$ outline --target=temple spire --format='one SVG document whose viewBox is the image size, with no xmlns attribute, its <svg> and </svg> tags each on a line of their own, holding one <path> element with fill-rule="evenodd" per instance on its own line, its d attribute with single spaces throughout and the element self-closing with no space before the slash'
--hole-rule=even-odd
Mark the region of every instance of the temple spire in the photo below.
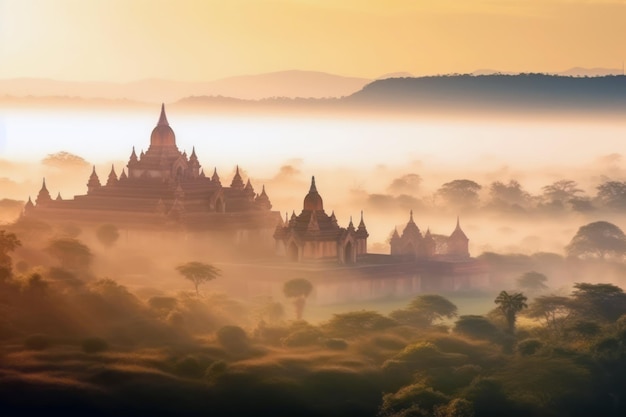
<svg viewBox="0 0 626 417">
<path fill-rule="evenodd" d="M 239 171 L 238 164 L 236 167 L 236 172 L 231 183 L 231 188 L 240 190 L 244 189 L 244 184 Z"/>
<path fill-rule="evenodd" d="M 309 193 L 316 193 L 318 192 L 316 188 L 315 179 L 315 178 L 313 175 L 312 178 Z"/>
<path fill-rule="evenodd" d="M 158 125 L 162 125 L 169 126 L 165 111 L 164 103 L 162 103 L 161 111 L 158 123 L 156 124 Z"/>
</svg>

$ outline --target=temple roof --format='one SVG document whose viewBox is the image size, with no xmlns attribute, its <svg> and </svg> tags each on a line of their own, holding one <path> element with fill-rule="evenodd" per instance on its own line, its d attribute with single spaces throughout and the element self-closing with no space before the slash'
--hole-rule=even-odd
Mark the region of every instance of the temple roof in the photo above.
<svg viewBox="0 0 626 417">
<path fill-rule="evenodd" d="M 410 218 L 402 233 L 402 237 L 418 236 L 421 237 L 421 233 L 418 226 L 415 223 L 413 219 L 413 212 L 411 209 L 410 214 Z"/>
<path fill-rule="evenodd" d="M 457 221 L 456 226 L 454 230 L 450 236 L 449 239 L 454 240 L 462 240 L 467 241 L 469 240 L 463 231 L 460 226 L 460 221 L 458 215 L 457 217 Z"/>
<path fill-rule="evenodd" d="M 169 125 L 166 115 L 165 111 L 164 104 L 162 104 L 160 116 L 157 125 L 153 130 L 151 136 L 151 143 L 150 147 L 156 146 L 157 147 L 176 147 L 176 143 L 175 136 L 174 132 Z"/>
<path fill-rule="evenodd" d="M 316 189 L 315 178 L 313 175 L 311 183 L 310 189 L 308 193 L 305 197 L 303 206 L 303 210 L 308 211 L 306 210 L 323 211 L 323 202 L 322 198 Z"/>
</svg>

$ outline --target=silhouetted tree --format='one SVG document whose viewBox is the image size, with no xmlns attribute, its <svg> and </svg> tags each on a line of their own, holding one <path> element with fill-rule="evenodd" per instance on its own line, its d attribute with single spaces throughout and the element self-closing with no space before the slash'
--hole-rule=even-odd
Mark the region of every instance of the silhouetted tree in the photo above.
<svg viewBox="0 0 626 417">
<path fill-rule="evenodd" d="M 4 269 L 7 271 L 11 271 L 12 265 L 12 260 L 9 253 L 21 246 L 21 242 L 14 233 L 8 233 L 4 230 L 0 230 L 0 269 Z"/>
<path fill-rule="evenodd" d="M 477 183 L 473 181 L 465 179 L 459 179 L 443 184 L 442 187 L 437 191 L 437 195 L 441 197 L 446 203 L 455 207 L 469 207 L 477 205 L 479 198 L 478 192 L 483 188 Z"/>
<path fill-rule="evenodd" d="M 88 168 L 90 165 L 86 160 L 79 156 L 70 153 L 65 151 L 61 151 L 53 154 L 49 154 L 44 158 L 41 161 L 42 164 L 53 167 L 62 169 L 73 168 Z"/>
<path fill-rule="evenodd" d="M 305 279 L 300 278 L 298 279 L 293 279 L 286 282 L 283 286 L 283 292 L 286 297 L 292 299 L 296 312 L 296 316 L 297 320 L 301 320 L 307 296 L 308 297 L 313 289 L 311 282 Z"/>
<path fill-rule="evenodd" d="M 335 314 L 328 322 L 323 325 L 324 330 L 334 336 L 344 337 L 351 336 L 356 336 L 368 333 L 380 331 L 397 325 L 396 321 L 382 315 L 375 311 L 362 310 L 344 313 Z"/>
<path fill-rule="evenodd" d="M 212 265 L 194 261 L 177 266 L 176 270 L 187 279 L 191 281 L 194 285 L 197 296 L 199 293 L 198 288 L 200 284 L 210 281 L 221 275 L 221 271 Z"/>
<path fill-rule="evenodd" d="M 47 252 L 59 260 L 62 268 L 71 271 L 84 271 L 88 269 L 91 263 L 93 256 L 91 250 L 85 244 L 74 238 L 65 237 L 52 240 L 47 247 Z"/>
<path fill-rule="evenodd" d="M 407 194 L 412 195 L 416 194 L 423 179 L 417 174 L 411 173 L 412 174 L 407 174 L 393 180 L 389 186 L 388 191 L 393 194 Z"/>
<path fill-rule="evenodd" d="M 493 341 L 499 336 L 499 332 L 495 325 L 484 316 L 476 315 L 463 315 L 455 322 L 454 331 L 457 333 L 478 339 L 489 340 Z"/>
<path fill-rule="evenodd" d="M 498 309 L 506 319 L 509 333 L 514 333 L 517 314 L 524 309 L 528 307 L 526 303 L 527 297 L 520 293 L 514 293 L 510 294 L 505 291 L 501 291 L 494 301 L 498 305 Z"/>
<path fill-rule="evenodd" d="M 444 318 L 452 318 L 457 316 L 457 306 L 444 297 L 439 295 L 431 294 L 425 294 L 415 297 L 406 309 L 396 310 L 389 314 L 391 317 L 399 322 L 411 325 L 416 325 L 419 327 L 423 325 L 430 325 L 436 320 L 440 320 Z"/>
<path fill-rule="evenodd" d="M 519 288 L 532 292 L 538 292 L 544 290 L 548 288 L 544 283 L 549 279 L 543 274 L 535 271 L 531 271 L 525 273 L 516 280 Z"/>
<path fill-rule="evenodd" d="M 585 283 L 576 283 L 572 294 L 573 298 L 572 306 L 576 309 L 577 315 L 580 317 L 592 319 L 600 319 L 610 321 L 615 321 L 621 316 L 626 313 L 626 295 L 622 289 L 612 284 L 602 283 L 597 284 Z"/>
<path fill-rule="evenodd" d="M 622 209 L 626 208 L 626 182 L 614 181 L 607 181 L 596 187 L 597 191 L 597 199 L 600 205 L 606 208 L 615 209 Z"/>
<path fill-rule="evenodd" d="M 542 196 L 545 204 L 546 204 L 555 208 L 565 208 L 567 204 L 583 198 L 582 196 L 583 190 L 579 188 L 577 182 L 570 180 L 560 180 L 542 188 L 543 192 Z"/>
<path fill-rule="evenodd" d="M 519 182 L 515 180 L 510 180 L 507 184 L 500 181 L 492 182 L 489 188 L 490 204 L 496 208 L 510 208 L 516 206 L 520 208 L 526 207 L 530 202 L 531 197 L 529 193 L 524 190 Z"/>
<path fill-rule="evenodd" d="M 569 318 L 572 312 L 573 306 L 572 299 L 563 296 L 549 295 L 535 298 L 530 304 L 528 309 L 525 313 L 526 316 L 537 319 L 543 320 L 546 328 L 551 332 L 553 336 L 560 336 L 567 324 Z"/>
<path fill-rule="evenodd" d="M 626 236 L 620 228 L 613 224 L 605 221 L 597 221 L 580 227 L 576 234 L 572 239 L 565 249 L 569 256 L 587 258 L 598 258 L 603 259 L 607 256 L 611 256 L 621 258 L 626 254 Z"/>
<path fill-rule="evenodd" d="M 99 226 L 96 232 L 96 236 L 101 244 L 107 248 L 111 247 L 116 243 L 120 236 L 118 228 L 112 224 L 104 224 Z"/>
</svg>

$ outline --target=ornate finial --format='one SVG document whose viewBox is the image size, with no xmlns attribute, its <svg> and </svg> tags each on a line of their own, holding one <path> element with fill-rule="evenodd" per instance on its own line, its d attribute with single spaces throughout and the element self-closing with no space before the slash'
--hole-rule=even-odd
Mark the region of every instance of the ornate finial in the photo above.
<svg viewBox="0 0 626 417">
<path fill-rule="evenodd" d="M 165 111 L 164 103 L 162 103 L 161 111 L 158 123 L 156 124 L 159 125 L 164 125 L 169 126 Z"/>
<path fill-rule="evenodd" d="M 457 214 L 457 219 L 456 228 L 460 228 L 460 218 Z"/>
<path fill-rule="evenodd" d="M 45 178 L 44 176 L 42 183 L 42 190 L 47 190 Z"/>
<path fill-rule="evenodd" d="M 408 221 L 412 222 L 414 221 L 413 218 L 413 211 L 411 208 L 410 213 L 410 220 Z"/>
</svg>

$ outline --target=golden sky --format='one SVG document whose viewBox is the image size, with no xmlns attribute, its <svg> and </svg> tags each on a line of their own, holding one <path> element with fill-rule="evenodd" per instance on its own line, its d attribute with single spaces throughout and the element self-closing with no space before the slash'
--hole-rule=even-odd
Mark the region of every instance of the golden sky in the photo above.
<svg viewBox="0 0 626 417">
<path fill-rule="evenodd" d="M 575 66 L 619 68 L 626 57 L 626 0 L 271 0 L 0 0 L 0 78 L 39 77 L 70 80 L 129 81 L 147 78 L 160 78 L 185 81 L 206 81 L 228 76 L 294 69 L 322 71 L 351 76 L 376 77 L 386 73 L 404 71 L 419 75 L 473 71 L 486 68 L 504 71 L 535 72 L 561 71 Z"/>
</svg>

